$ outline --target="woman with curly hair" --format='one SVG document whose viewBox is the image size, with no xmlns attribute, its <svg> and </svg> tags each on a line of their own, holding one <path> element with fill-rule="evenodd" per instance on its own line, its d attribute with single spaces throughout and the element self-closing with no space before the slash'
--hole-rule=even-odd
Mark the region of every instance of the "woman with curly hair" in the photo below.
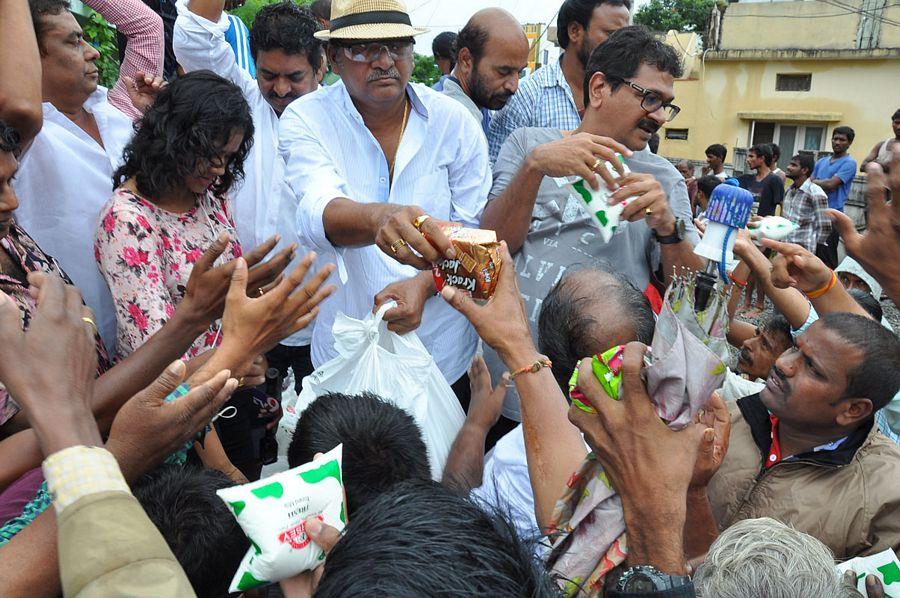
<svg viewBox="0 0 900 598">
<path fill-rule="evenodd" d="M 111 292 L 116 306 L 118 357 L 122 358 L 134 351 L 169 320 L 184 295 L 192 266 L 215 240 L 226 232 L 232 240 L 220 259 L 227 260 L 242 256 L 226 195 L 243 176 L 243 163 L 252 143 L 253 125 L 248 106 L 239 88 L 209 71 L 196 71 L 178 79 L 160 93 L 139 124 L 132 142 L 124 149 L 124 163 L 114 174 L 113 183 L 118 187 L 101 212 L 95 235 L 95 256 Z M 218 345 L 219 327 L 215 322 L 190 348 L 185 357 L 190 358 Z"/>
</svg>

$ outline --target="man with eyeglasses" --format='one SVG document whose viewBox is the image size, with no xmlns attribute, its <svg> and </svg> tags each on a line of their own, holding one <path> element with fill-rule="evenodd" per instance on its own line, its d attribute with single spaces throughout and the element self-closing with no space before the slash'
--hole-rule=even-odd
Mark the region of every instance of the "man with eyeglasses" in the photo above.
<svg viewBox="0 0 900 598">
<path fill-rule="evenodd" d="M 486 141 L 478 123 L 461 104 L 423 85 L 408 83 L 413 69 L 413 37 L 426 30 L 412 27 L 405 5 L 400 0 L 333 0 L 330 30 L 315 34 L 328 42 L 326 57 L 342 81 L 296 101 L 284 112 L 280 127 L 281 151 L 287 163 L 286 177 L 299 203 L 295 221 L 299 232 L 317 251 L 336 255 L 340 280 L 338 291 L 322 306 L 312 338 L 312 357 L 315 367 L 337 356 L 332 330 L 337 312 L 360 319 L 391 299 L 398 304 L 384 315 L 389 329 L 400 334 L 414 330 L 466 407 L 469 391 L 466 373 L 475 350 L 477 336 L 466 320 L 436 295 L 430 263 L 454 254 L 438 222 L 451 221 L 477 228 L 491 183 Z"/>
<path fill-rule="evenodd" d="M 660 262 L 668 284 L 676 269 L 703 267 L 692 249 L 697 240 L 684 178 L 669 161 L 644 150 L 652 134 L 678 114 L 673 88 L 674 79 L 682 74 L 678 53 L 642 27 L 626 27 L 616 32 L 594 50 L 587 65 L 584 85 L 586 110 L 580 128 L 570 132 L 549 128 L 526 128 L 515 131 L 504 144 L 494 168 L 494 183 L 482 220 L 482 228 L 495 229 L 514 255 L 521 290 L 533 335 L 537 339 L 537 319 L 544 298 L 566 271 L 577 264 L 604 260 L 658 304 L 659 294 L 650 282 Z M 596 190 L 602 183 L 615 190 L 611 201 L 630 200 L 610 241 L 604 242 L 593 214 L 588 213 L 574 189 L 553 179 L 574 176 L 588 180 Z M 622 172 L 614 152 L 620 152 L 632 173 L 620 179 L 609 174 L 604 161 L 612 162 Z M 504 416 L 519 420 L 517 399 L 510 390 L 504 408 Z M 494 354 L 485 352 L 492 376 L 500 376 L 503 368 Z"/>
</svg>

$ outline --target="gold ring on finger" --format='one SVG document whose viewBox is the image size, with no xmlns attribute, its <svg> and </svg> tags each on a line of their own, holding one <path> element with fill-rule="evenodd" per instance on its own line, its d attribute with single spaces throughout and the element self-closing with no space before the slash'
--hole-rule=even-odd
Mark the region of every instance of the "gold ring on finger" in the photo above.
<svg viewBox="0 0 900 598">
<path fill-rule="evenodd" d="M 591 169 L 592 171 L 596 172 L 598 169 L 602 164 L 602 160 L 599 158 L 597 158 L 594 164 Z"/>
<path fill-rule="evenodd" d="M 390 245 L 391 250 L 395 255 L 402 248 L 407 245 L 406 241 L 404 239 L 400 238 Z"/>
<path fill-rule="evenodd" d="M 416 229 L 421 231 L 421 227 L 430 217 L 429 215 L 425 214 L 414 218 L 413 225 Z"/>
<path fill-rule="evenodd" d="M 653 210 L 649 207 L 645 209 L 645 214 L 646 216 L 650 216 L 653 214 Z"/>
<path fill-rule="evenodd" d="M 92 318 L 85 316 L 84 315 L 81 319 L 85 322 L 90 325 L 95 334 L 99 333 L 98 332 L 97 326 Z"/>
</svg>

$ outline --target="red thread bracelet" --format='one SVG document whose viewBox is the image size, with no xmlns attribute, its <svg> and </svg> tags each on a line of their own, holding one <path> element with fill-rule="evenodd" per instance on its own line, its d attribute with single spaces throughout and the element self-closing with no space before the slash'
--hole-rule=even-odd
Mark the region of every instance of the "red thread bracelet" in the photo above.
<svg viewBox="0 0 900 598">
<path fill-rule="evenodd" d="M 543 368 L 552 368 L 552 363 L 549 358 L 542 356 L 540 357 L 542 358 L 532 364 L 525 366 L 511 373 L 509 379 L 514 380 L 518 375 L 526 373 L 536 373 Z"/>
</svg>

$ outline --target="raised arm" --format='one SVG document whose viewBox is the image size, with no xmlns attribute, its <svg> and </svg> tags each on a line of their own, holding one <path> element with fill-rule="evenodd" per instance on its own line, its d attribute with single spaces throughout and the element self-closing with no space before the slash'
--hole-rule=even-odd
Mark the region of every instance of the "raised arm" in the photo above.
<svg viewBox="0 0 900 598">
<path fill-rule="evenodd" d="M 0 0 L 0 31 L 3 31 L 3 43 L 0 49 L 0 120 L 17 130 L 20 136 L 20 144 L 24 151 L 41 129 L 42 125 L 42 111 L 41 68 L 39 52 L 27 0 Z"/>
<path fill-rule="evenodd" d="M 765 293 L 773 303 L 777 311 L 784 315 L 793 329 L 800 329 L 809 317 L 810 305 L 804 295 L 798 290 L 794 288 L 779 288 L 773 285 L 771 277 L 771 263 L 752 242 L 744 238 L 739 238 L 735 243 L 734 252 L 750 270 Z"/>
<path fill-rule="evenodd" d="M 472 393 L 470 407 L 463 425 L 452 445 L 443 473 L 442 484 L 463 495 L 468 495 L 469 491 L 482 485 L 485 453 L 485 444 L 488 433 L 500 417 L 509 379 L 506 373 L 495 388 L 491 388 L 491 377 L 483 358 L 477 355 L 468 371 Z"/>
<path fill-rule="evenodd" d="M 847 312 L 871 318 L 870 314 L 854 300 L 837 280 L 836 274 L 821 261 L 818 257 L 799 245 L 779 242 L 767 239 L 762 242 L 766 248 L 776 250 L 778 254 L 772 261 L 772 282 L 776 287 L 783 288 L 793 287 L 799 290 L 807 296 L 818 314 L 822 315 L 832 312 Z"/>
<path fill-rule="evenodd" d="M 142 111 L 133 104 L 126 87 L 132 81 L 143 75 L 158 76 L 163 74 L 164 50 L 164 30 L 161 17 L 140 0 L 83 0 L 86 4 L 102 16 L 127 38 L 127 44 L 120 68 L 120 75 L 109 95 L 109 102 L 133 120 L 141 117 Z"/>
<path fill-rule="evenodd" d="M 243 90 L 245 97 L 252 98 L 260 94 L 257 82 L 248 72 L 237 64 L 233 50 L 225 38 L 230 24 L 227 18 L 223 17 L 224 0 L 179 0 L 177 5 L 178 17 L 175 23 L 173 35 L 173 49 L 180 65 L 188 72 L 199 70 L 210 70 L 238 85 Z"/>
<path fill-rule="evenodd" d="M 521 401 L 522 419 L 529 475 L 535 499 L 535 513 L 538 525 L 543 530 L 547 529 L 556 502 L 565 489 L 567 480 L 580 466 L 587 453 L 579 432 L 568 420 L 568 405 L 549 367 L 540 367 L 536 370 L 515 375 L 514 382 Z M 502 244 L 502 266 L 499 282 L 493 298 L 484 306 L 479 306 L 452 287 L 446 285 L 441 293 L 444 299 L 469 319 L 484 342 L 493 347 L 512 373 L 545 359 L 534 346 L 525 316 L 512 259 L 506 246 Z"/>
</svg>

